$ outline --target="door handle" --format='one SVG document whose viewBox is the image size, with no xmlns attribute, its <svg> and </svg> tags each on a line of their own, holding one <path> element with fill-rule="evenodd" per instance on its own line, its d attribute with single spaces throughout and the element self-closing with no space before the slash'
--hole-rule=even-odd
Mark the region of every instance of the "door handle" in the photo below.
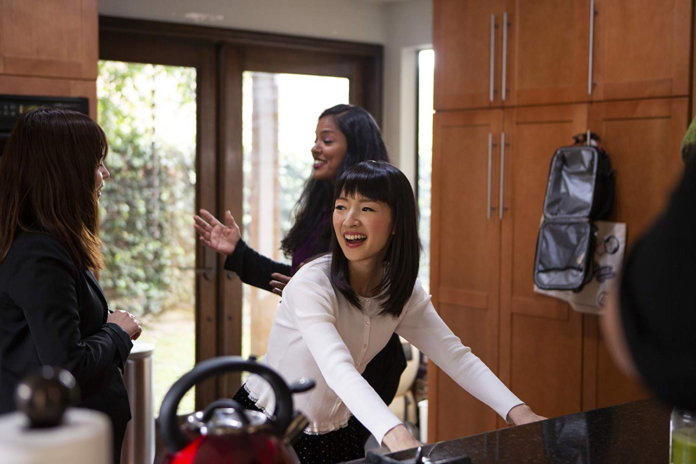
<svg viewBox="0 0 696 464">
<path fill-rule="evenodd" d="M 490 71 L 489 96 L 491 104 L 494 100 L 494 95 L 495 91 L 494 86 L 494 73 L 495 51 L 495 14 L 491 14 L 490 40 Z"/>
<path fill-rule="evenodd" d="M 492 176 L 492 158 L 493 138 L 493 134 L 489 132 L 488 149 L 488 165 L 487 188 L 487 219 L 491 220 L 491 213 L 492 209 L 491 206 L 491 193 L 492 188 L 491 184 Z"/>
<path fill-rule="evenodd" d="M 507 57 L 507 30 L 509 26 L 508 21 L 508 16 L 507 12 L 504 12 L 503 17 L 503 33 L 502 44 L 503 48 L 502 53 L 502 95 L 502 101 L 506 101 L 506 93 L 508 89 L 506 87 L 506 73 L 507 65 L 506 67 Z"/>
<path fill-rule="evenodd" d="M 593 51 L 594 21 L 594 17 L 596 13 L 594 6 L 594 0 L 590 0 L 590 20 L 589 43 L 589 52 L 588 75 L 588 95 L 592 96 L 593 86 Z"/>
<path fill-rule="evenodd" d="M 501 133 L 500 162 L 501 166 L 500 171 L 500 187 L 499 210 L 499 219 L 502 220 L 503 219 L 504 201 L 504 182 L 505 160 L 505 148 L 506 144 L 505 139 L 505 133 L 503 132 Z"/>
</svg>

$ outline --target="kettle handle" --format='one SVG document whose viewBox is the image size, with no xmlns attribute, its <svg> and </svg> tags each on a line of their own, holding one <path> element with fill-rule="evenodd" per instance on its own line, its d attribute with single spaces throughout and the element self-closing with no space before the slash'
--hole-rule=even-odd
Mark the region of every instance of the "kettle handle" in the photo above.
<svg viewBox="0 0 696 464">
<path fill-rule="evenodd" d="M 276 397 L 275 419 L 269 423 L 272 433 L 282 438 L 292 419 L 294 406 L 290 389 L 282 378 L 273 370 L 260 363 L 235 356 L 224 356 L 210 359 L 199 363 L 191 370 L 174 383 L 165 396 L 161 406 L 160 415 L 157 420 L 167 450 L 173 454 L 178 452 L 188 445 L 189 441 L 179 428 L 177 417 L 177 411 L 180 401 L 191 388 L 209 378 L 218 375 L 244 371 L 259 375 L 265 379 L 273 389 Z"/>
</svg>

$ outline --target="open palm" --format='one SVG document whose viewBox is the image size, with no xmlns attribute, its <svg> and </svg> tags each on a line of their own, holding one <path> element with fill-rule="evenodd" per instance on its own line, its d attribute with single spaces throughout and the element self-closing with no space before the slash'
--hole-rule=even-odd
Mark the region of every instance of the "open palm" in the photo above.
<svg viewBox="0 0 696 464">
<path fill-rule="evenodd" d="M 241 232 L 229 210 L 225 214 L 225 225 L 216 219 L 211 213 L 204 209 L 200 209 L 200 215 L 194 215 L 195 222 L 194 227 L 199 235 L 200 240 L 204 245 L 221 253 L 227 255 L 231 255 L 234 251 L 241 237 Z"/>
</svg>

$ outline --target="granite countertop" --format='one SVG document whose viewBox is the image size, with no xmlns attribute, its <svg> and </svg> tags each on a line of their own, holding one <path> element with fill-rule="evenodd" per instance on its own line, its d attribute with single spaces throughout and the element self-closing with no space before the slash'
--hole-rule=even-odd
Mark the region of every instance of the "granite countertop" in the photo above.
<svg viewBox="0 0 696 464">
<path fill-rule="evenodd" d="M 560 417 L 522 426 L 514 427 L 425 446 L 423 456 L 428 456 L 432 462 L 465 454 L 469 456 L 472 464 L 493 463 L 567 463 L 579 464 L 586 463 L 667 463 L 669 459 L 670 408 L 654 400 L 641 400 L 633 402 Z M 414 460 L 414 449 L 387 455 L 396 460 Z M 368 462 L 359 460 L 352 463 Z"/>
</svg>

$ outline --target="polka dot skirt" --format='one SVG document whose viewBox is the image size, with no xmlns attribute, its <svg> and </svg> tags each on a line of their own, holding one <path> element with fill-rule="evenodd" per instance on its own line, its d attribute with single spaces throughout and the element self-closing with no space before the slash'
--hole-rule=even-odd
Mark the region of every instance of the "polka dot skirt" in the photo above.
<svg viewBox="0 0 696 464">
<path fill-rule="evenodd" d="M 364 445 L 371 433 L 354 417 L 350 417 L 348 425 L 338 430 L 318 435 L 302 433 L 296 440 L 293 447 L 299 459 L 302 464 L 331 464 L 365 458 Z M 239 402 L 245 408 L 258 411 L 260 410 L 250 398 L 247 391 L 241 387 L 234 397 L 235 401 Z"/>
</svg>

